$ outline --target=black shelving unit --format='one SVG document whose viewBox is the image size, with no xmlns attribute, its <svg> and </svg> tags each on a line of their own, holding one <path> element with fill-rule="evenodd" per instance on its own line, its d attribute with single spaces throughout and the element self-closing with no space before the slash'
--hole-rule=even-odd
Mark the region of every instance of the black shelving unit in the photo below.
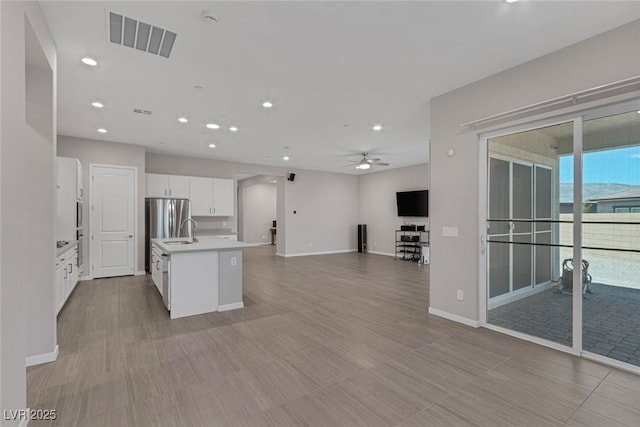
<svg viewBox="0 0 640 427">
<path fill-rule="evenodd" d="M 422 247 L 429 244 L 429 231 L 415 231 L 395 230 L 395 255 L 397 259 L 419 261 L 422 254 Z M 409 240 L 403 240 L 403 236 L 409 236 Z"/>
</svg>

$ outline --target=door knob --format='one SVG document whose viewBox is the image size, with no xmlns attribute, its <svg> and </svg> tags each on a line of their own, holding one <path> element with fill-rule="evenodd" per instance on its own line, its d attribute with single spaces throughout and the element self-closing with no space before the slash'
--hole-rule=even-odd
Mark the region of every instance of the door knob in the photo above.
<svg viewBox="0 0 640 427">
<path fill-rule="evenodd" d="M 133 238 L 133 235 L 129 235 L 126 237 L 130 238 Z"/>
</svg>

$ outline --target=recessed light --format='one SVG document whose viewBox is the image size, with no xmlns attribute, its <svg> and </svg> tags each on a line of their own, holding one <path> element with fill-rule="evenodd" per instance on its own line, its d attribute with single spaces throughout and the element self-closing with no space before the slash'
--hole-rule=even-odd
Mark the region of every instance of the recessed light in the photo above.
<svg viewBox="0 0 640 427">
<path fill-rule="evenodd" d="M 216 148 L 216 145 L 212 143 L 207 146 L 210 148 Z"/>
<path fill-rule="evenodd" d="M 518 1 L 519 0 L 505 0 L 505 2 L 510 3 L 514 3 Z"/>
<path fill-rule="evenodd" d="M 283 160 L 285 161 L 289 161 L 290 159 L 291 158 L 287 155 L 285 155 L 284 157 L 283 155 Z"/>
<path fill-rule="evenodd" d="M 372 129 L 375 131 L 381 131 L 382 129 L 382 125 L 378 124 L 374 125 Z"/>
<path fill-rule="evenodd" d="M 92 102 L 91 105 L 96 108 L 102 108 L 105 106 L 100 102 L 99 102 L 95 101 L 97 102 Z"/>
<path fill-rule="evenodd" d="M 207 125 L 206 123 L 206 127 L 210 129 L 219 129 L 220 126 L 217 124 L 212 123 L 208 123 Z"/>
<path fill-rule="evenodd" d="M 85 57 L 80 60 L 85 64 L 91 66 L 95 66 L 97 65 L 97 61 L 93 59 L 88 57 Z"/>
<path fill-rule="evenodd" d="M 181 123 L 187 123 L 188 121 L 188 119 L 184 117 L 180 117 L 179 119 L 178 117 L 178 121 Z"/>
<path fill-rule="evenodd" d="M 266 102 L 263 102 L 262 106 L 265 108 L 272 108 L 273 106 L 272 102 L 268 101 L 264 101 Z"/>
<path fill-rule="evenodd" d="M 234 126 L 230 126 L 232 127 L 229 127 L 229 131 L 233 132 L 237 132 L 238 130 L 238 128 Z"/>
<path fill-rule="evenodd" d="M 100 133 L 107 133 L 107 130 L 103 128 L 99 128 L 96 130 Z"/>
</svg>

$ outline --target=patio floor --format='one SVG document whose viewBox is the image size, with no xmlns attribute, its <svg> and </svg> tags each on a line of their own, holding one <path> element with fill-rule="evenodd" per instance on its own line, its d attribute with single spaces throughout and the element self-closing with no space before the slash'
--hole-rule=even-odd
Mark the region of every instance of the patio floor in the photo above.
<svg viewBox="0 0 640 427">
<path fill-rule="evenodd" d="M 640 366 L 640 289 L 634 289 L 593 283 L 589 286 L 593 294 L 587 294 L 583 299 L 583 349 L 587 351 L 639 366 Z M 488 323 L 549 340 L 570 346 L 572 342 L 572 295 L 556 293 L 553 288 L 525 298 L 493 309 L 488 311 Z"/>
</svg>

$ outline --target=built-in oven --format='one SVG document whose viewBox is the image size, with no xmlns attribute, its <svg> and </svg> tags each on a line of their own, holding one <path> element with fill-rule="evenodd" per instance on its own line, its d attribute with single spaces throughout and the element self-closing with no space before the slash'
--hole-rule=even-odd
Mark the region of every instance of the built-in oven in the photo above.
<svg viewBox="0 0 640 427">
<path fill-rule="evenodd" d="M 80 229 L 83 225 L 83 206 L 82 202 L 77 202 L 76 205 L 76 227 Z"/>
</svg>

